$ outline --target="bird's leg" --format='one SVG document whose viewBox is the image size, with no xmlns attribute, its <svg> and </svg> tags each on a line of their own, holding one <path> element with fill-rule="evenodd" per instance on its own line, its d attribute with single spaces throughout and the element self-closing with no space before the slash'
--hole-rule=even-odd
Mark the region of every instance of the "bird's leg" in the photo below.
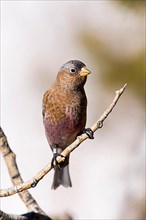
<svg viewBox="0 0 146 220">
<path fill-rule="evenodd" d="M 62 165 L 61 167 L 57 160 L 58 155 L 59 156 L 64 158 L 65 161 L 66 158 L 64 156 L 59 153 L 58 152 L 58 148 L 57 145 L 54 149 L 53 147 L 53 157 L 51 162 L 51 166 L 54 167 L 54 161 L 55 163 L 59 170 L 60 169 L 62 168 Z"/>
<path fill-rule="evenodd" d="M 94 132 L 90 129 L 92 128 L 85 128 L 82 133 L 86 133 L 89 138 L 90 139 L 94 139 Z"/>
</svg>

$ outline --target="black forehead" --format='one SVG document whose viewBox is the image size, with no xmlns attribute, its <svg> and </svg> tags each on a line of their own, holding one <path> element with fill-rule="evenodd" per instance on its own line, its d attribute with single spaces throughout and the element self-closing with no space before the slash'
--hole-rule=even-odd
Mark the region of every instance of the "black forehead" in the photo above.
<svg viewBox="0 0 146 220">
<path fill-rule="evenodd" d="M 69 61 L 64 64 L 63 64 L 62 68 L 66 69 L 75 68 L 79 69 L 80 71 L 81 68 L 86 66 L 84 63 L 78 60 L 71 60 Z"/>
</svg>

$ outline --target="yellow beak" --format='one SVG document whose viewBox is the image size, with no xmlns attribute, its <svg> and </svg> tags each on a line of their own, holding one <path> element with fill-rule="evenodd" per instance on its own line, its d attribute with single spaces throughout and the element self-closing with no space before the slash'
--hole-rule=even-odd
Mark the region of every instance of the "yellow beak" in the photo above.
<svg viewBox="0 0 146 220">
<path fill-rule="evenodd" d="M 82 67 L 80 72 L 80 76 L 86 76 L 92 72 L 90 71 L 85 67 Z"/>
</svg>

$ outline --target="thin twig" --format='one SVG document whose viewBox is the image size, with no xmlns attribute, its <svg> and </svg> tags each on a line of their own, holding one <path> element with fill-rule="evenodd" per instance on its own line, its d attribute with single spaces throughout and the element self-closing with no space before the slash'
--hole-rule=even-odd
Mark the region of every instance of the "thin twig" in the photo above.
<svg viewBox="0 0 146 220">
<path fill-rule="evenodd" d="M 10 196 L 28 189 L 36 186 L 41 179 L 52 169 L 51 163 L 48 163 L 42 170 L 31 179 L 27 181 L 16 185 L 10 188 L 6 189 L 1 189 L 0 192 L 0 197 L 3 197 Z M 127 85 L 126 83 L 121 89 L 116 91 L 116 94 L 111 104 L 105 111 L 97 121 L 91 126 L 91 130 L 94 132 L 98 129 L 102 127 L 103 125 L 104 120 L 106 119 L 113 109 L 118 101 L 120 97 L 124 91 Z M 76 140 L 61 153 L 64 157 L 57 156 L 57 162 L 59 163 L 63 161 L 65 156 L 67 156 L 74 150 L 84 141 L 89 138 L 88 137 L 87 134 L 84 133 L 76 138 Z M 1 140 L 1 146 L 8 146 L 7 140 L 5 136 L 3 136 Z"/>
</svg>

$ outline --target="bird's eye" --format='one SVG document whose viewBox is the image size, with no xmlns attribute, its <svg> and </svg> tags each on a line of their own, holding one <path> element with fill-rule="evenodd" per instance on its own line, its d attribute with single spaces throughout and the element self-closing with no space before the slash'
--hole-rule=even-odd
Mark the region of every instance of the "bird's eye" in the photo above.
<svg viewBox="0 0 146 220">
<path fill-rule="evenodd" d="M 76 69 L 72 68 L 70 70 L 71 73 L 75 73 L 76 71 Z"/>
</svg>

